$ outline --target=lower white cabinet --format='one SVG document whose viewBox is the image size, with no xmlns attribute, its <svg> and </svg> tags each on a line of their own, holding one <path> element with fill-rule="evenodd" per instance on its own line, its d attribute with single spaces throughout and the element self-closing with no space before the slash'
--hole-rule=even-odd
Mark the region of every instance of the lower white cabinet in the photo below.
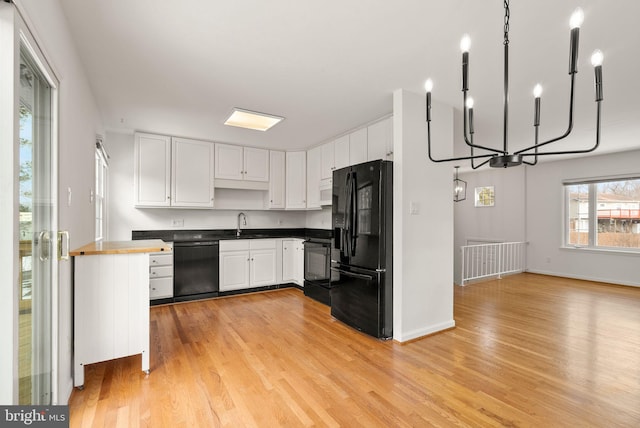
<svg viewBox="0 0 640 428">
<path fill-rule="evenodd" d="M 292 282 L 300 286 L 304 286 L 304 247 L 302 239 L 283 239 L 282 248 L 283 253 L 282 258 L 282 278 L 283 282 Z"/>
<path fill-rule="evenodd" d="M 150 300 L 169 298 L 173 297 L 173 252 L 161 252 L 159 253 L 149 253 L 149 296 Z M 167 244 L 172 248 L 172 243 Z"/>
<path fill-rule="evenodd" d="M 75 257 L 74 270 L 75 283 L 74 288 L 74 386 L 79 387 L 84 385 L 84 369 L 86 365 L 131 355 L 142 354 L 142 370 L 149 372 L 149 289 L 147 285 L 149 273 L 149 253 L 83 255 Z"/>
<path fill-rule="evenodd" d="M 276 239 L 247 239 L 245 240 L 226 240 L 220 241 L 219 265 L 220 277 L 219 291 L 228 291 L 252 288 L 276 284 Z"/>
</svg>

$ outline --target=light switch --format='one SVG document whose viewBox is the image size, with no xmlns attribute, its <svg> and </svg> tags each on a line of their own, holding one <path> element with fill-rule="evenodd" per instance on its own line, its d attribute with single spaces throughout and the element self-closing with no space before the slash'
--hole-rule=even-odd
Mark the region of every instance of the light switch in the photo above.
<svg viewBox="0 0 640 428">
<path fill-rule="evenodd" d="M 418 215 L 420 212 L 420 205 L 418 202 L 412 201 L 410 203 L 410 215 Z"/>
</svg>

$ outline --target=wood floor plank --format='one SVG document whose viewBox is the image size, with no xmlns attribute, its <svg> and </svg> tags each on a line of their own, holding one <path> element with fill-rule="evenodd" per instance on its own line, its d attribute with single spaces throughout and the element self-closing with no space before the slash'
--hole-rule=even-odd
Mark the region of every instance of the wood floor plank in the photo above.
<svg viewBox="0 0 640 428">
<path fill-rule="evenodd" d="M 454 288 L 456 328 L 405 344 L 373 339 L 331 318 L 329 308 L 305 297 L 299 290 L 289 289 L 155 307 L 150 311 L 151 375 L 140 372 L 140 355 L 86 366 L 85 390 L 74 390 L 70 402 L 71 427 L 133 426 L 156 427 L 226 427 L 321 426 L 406 427 L 423 426 L 458 427 L 537 426 L 569 427 L 640 426 L 640 289 L 531 274 L 523 274 Z"/>
</svg>

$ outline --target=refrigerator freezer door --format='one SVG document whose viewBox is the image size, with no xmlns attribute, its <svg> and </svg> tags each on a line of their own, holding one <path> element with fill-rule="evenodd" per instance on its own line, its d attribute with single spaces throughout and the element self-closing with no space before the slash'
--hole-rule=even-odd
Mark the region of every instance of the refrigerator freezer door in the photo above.
<svg viewBox="0 0 640 428">
<path fill-rule="evenodd" d="M 392 338 L 392 332 L 390 319 L 391 315 L 390 302 L 386 302 L 385 283 L 385 273 L 352 268 L 335 268 L 331 268 L 340 275 L 340 280 L 333 283 L 331 290 L 331 315 L 337 319 L 354 328 L 365 333 L 378 338 Z"/>
</svg>

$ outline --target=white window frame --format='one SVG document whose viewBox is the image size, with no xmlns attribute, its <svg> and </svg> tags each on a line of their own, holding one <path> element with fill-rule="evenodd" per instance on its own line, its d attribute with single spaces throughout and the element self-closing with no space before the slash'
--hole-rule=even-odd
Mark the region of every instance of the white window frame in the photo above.
<svg viewBox="0 0 640 428">
<path fill-rule="evenodd" d="M 108 239 L 108 188 L 109 176 L 108 157 L 101 138 L 97 138 L 95 156 L 95 194 L 94 198 L 95 210 L 95 241 L 102 241 Z"/>
<path fill-rule="evenodd" d="M 563 180 L 563 197 L 564 201 L 563 218 L 563 248 L 571 248 L 623 252 L 627 253 L 640 254 L 640 247 L 623 247 L 598 245 L 597 241 L 598 227 L 598 216 L 597 185 L 605 182 L 640 180 L 640 175 L 623 175 L 619 176 L 614 176 L 585 179 Z M 570 225 L 571 215 L 569 192 L 569 187 L 575 185 L 588 185 L 588 245 L 582 245 L 574 244 L 569 242 L 571 229 Z"/>
</svg>

